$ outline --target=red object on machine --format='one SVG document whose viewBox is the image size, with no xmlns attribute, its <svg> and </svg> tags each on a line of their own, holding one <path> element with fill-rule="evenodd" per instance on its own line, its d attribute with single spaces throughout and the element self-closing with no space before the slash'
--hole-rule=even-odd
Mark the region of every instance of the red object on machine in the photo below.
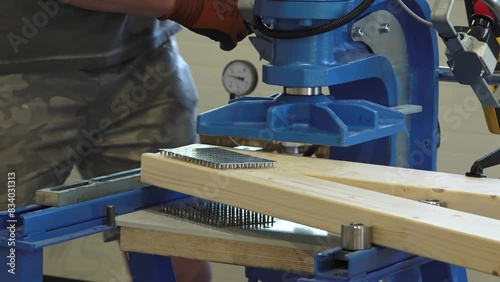
<svg viewBox="0 0 500 282">
<path fill-rule="evenodd" d="M 480 14 L 488 16 L 493 19 L 495 19 L 494 15 L 486 5 L 480 0 L 475 0 L 475 1 L 473 5 L 475 14 Z"/>
</svg>

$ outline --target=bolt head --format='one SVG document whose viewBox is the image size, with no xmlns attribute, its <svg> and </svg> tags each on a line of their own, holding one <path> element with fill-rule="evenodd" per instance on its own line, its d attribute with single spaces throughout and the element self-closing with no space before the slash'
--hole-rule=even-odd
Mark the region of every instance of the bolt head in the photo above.
<svg viewBox="0 0 500 282">
<path fill-rule="evenodd" d="M 389 33 L 390 31 L 390 24 L 388 23 L 380 23 L 379 29 L 380 33 Z"/>
<path fill-rule="evenodd" d="M 352 37 L 357 38 L 359 38 L 363 36 L 364 35 L 364 31 L 363 28 L 355 26 L 352 29 Z"/>
</svg>

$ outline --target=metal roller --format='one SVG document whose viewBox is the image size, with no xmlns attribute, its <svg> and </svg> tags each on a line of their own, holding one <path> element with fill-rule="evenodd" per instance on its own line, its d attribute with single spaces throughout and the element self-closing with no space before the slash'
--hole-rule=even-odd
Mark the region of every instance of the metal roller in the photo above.
<svg viewBox="0 0 500 282">
<path fill-rule="evenodd" d="M 353 223 L 349 224 L 343 224 L 341 231 L 341 247 L 346 250 L 351 251 L 365 250 L 371 248 L 372 244 L 372 228 L 363 224 L 359 223 Z"/>
</svg>

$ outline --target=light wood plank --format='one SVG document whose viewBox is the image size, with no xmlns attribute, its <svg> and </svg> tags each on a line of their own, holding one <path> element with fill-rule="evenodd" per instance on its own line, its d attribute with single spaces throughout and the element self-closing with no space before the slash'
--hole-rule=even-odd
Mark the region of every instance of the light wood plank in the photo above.
<svg viewBox="0 0 500 282">
<path fill-rule="evenodd" d="M 337 162 L 329 166 L 321 167 L 320 171 L 315 172 L 311 169 L 302 173 L 305 175 L 340 183 L 413 200 L 436 199 L 446 202 L 448 208 L 493 218 L 500 219 L 500 179 L 480 179 L 467 177 L 463 175 L 415 170 L 400 168 L 377 166 L 344 162 Z"/>
<path fill-rule="evenodd" d="M 123 227 L 121 230 L 121 239 L 120 246 L 123 251 L 127 251 L 174 257 L 178 257 L 236 265 L 272 269 L 283 271 L 292 271 L 295 273 L 314 273 L 314 252 L 306 250 L 295 249 L 236 241 L 212 238 L 202 236 L 168 233 L 158 231 Z"/>
<path fill-rule="evenodd" d="M 406 199 L 306 176 L 283 172 L 279 168 L 255 170 L 230 170 L 220 171 L 175 160 L 162 157 L 156 154 L 144 154 L 142 158 L 141 173 L 141 181 L 156 186 L 219 202 L 225 203 L 256 211 L 338 234 L 341 224 L 348 222 L 360 222 L 374 226 L 374 243 L 487 273 L 498 276 L 500 272 L 500 221 L 454 210 L 437 207 Z"/>
<path fill-rule="evenodd" d="M 471 178 L 464 175 L 401 168 L 332 160 L 294 156 L 270 153 L 244 151 L 245 154 L 277 160 L 276 170 L 285 173 L 303 175 L 335 182 L 409 199 L 414 200 L 435 199 L 447 202 L 448 208 L 493 218 L 500 219 L 500 179 L 487 178 L 483 179 Z"/>
</svg>

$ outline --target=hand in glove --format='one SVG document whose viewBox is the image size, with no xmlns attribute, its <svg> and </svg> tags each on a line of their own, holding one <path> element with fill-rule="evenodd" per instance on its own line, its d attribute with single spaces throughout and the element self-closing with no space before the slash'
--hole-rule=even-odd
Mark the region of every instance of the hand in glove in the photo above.
<svg viewBox="0 0 500 282">
<path fill-rule="evenodd" d="M 161 20 L 171 20 L 176 22 L 194 32 L 212 39 L 213 40 L 219 42 L 222 50 L 229 51 L 235 48 L 239 41 L 243 40 L 248 35 L 249 30 L 243 18 L 239 12 L 237 0 L 176 0 L 173 9 L 166 15 L 158 19 Z"/>
</svg>

